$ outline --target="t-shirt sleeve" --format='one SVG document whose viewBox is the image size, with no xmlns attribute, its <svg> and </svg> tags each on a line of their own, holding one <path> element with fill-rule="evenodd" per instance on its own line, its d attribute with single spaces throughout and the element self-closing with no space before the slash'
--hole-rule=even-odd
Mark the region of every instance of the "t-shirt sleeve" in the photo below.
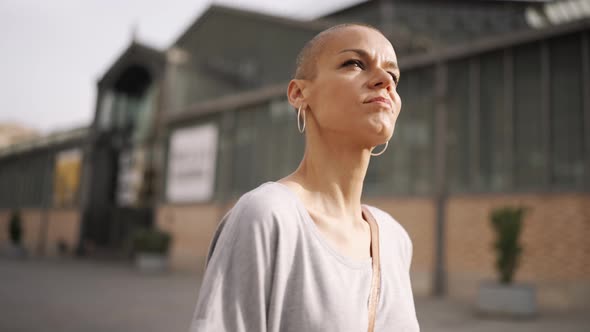
<svg viewBox="0 0 590 332">
<path fill-rule="evenodd" d="M 402 247 L 401 249 L 403 257 L 401 258 L 403 259 L 408 273 L 411 267 L 413 252 L 413 244 L 411 238 L 405 228 L 396 220 L 392 216 L 392 219 L 397 227 L 401 238 Z"/>
<path fill-rule="evenodd" d="M 413 252 L 413 244 L 411 238 L 405 228 L 394 218 L 388 213 L 382 210 L 374 208 L 378 212 L 376 213 L 382 214 L 384 219 L 389 220 L 395 228 L 396 238 L 400 239 L 400 254 L 403 261 L 408 272 L 409 273 L 410 268 L 412 260 Z"/>
<path fill-rule="evenodd" d="M 273 267 L 273 258 L 276 246 L 274 215 L 264 203 L 246 195 L 225 215 L 216 231 L 209 249 L 207 264 L 203 278 L 191 327 L 190 332 L 213 331 L 266 331 L 267 312 Z"/>
<path fill-rule="evenodd" d="M 406 259 L 408 270 L 410 269 L 412 261 L 413 253 L 413 243 L 410 236 L 409 235 L 405 229 L 403 229 L 403 233 L 405 234 L 406 250 Z"/>
</svg>

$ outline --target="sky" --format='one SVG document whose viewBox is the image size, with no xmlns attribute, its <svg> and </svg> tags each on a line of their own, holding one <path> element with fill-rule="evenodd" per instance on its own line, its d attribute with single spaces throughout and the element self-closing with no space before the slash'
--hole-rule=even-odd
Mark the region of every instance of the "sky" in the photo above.
<svg viewBox="0 0 590 332">
<path fill-rule="evenodd" d="M 45 133 L 90 125 L 94 112 L 97 80 L 102 76 L 131 42 L 134 30 L 138 41 L 160 49 L 166 49 L 211 3 L 297 19 L 310 19 L 364 1 L 360 0 L 191 0 L 61 0 L 53 1 L 31 0 L 0 0 L 0 123 L 15 123 L 40 130 Z"/>
</svg>

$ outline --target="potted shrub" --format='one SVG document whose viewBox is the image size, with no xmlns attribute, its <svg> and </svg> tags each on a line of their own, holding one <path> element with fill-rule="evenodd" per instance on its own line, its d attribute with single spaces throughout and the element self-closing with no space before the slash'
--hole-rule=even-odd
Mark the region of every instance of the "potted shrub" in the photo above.
<svg viewBox="0 0 590 332">
<path fill-rule="evenodd" d="M 22 225 L 22 219 L 19 210 L 13 210 L 11 214 L 10 219 L 8 225 L 8 231 L 10 240 L 10 244 L 8 248 L 8 256 L 16 258 L 21 258 L 26 256 L 26 251 L 22 243 L 23 230 Z"/>
<path fill-rule="evenodd" d="M 161 272 L 167 270 L 167 256 L 171 240 L 171 236 L 168 233 L 158 229 L 152 229 L 142 228 L 134 232 L 132 239 L 132 245 L 135 256 L 135 263 L 139 270 L 145 272 Z"/>
<path fill-rule="evenodd" d="M 496 267 L 499 277 L 496 282 L 485 282 L 480 285 L 478 297 L 478 308 L 481 313 L 488 314 L 500 314 L 519 317 L 530 316 L 536 313 L 536 297 L 534 285 L 513 282 L 514 275 L 519 264 L 522 250 L 519 240 L 523 225 L 522 220 L 526 211 L 525 207 L 503 207 L 491 211 L 490 219 L 496 238 L 493 247 L 496 253 Z"/>
</svg>

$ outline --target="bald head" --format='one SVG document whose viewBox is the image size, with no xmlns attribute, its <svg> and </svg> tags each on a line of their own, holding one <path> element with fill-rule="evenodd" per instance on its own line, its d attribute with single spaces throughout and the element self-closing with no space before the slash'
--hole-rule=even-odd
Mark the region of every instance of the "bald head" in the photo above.
<svg viewBox="0 0 590 332">
<path fill-rule="evenodd" d="M 350 23 L 346 24 L 340 24 L 329 28 L 321 32 L 307 42 L 299 53 L 296 60 L 296 69 L 294 79 L 300 79 L 313 80 L 317 73 L 317 61 L 323 50 L 327 42 L 333 37 L 344 30 L 355 27 L 361 27 L 371 29 L 381 34 L 383 33 L 376 28 L 369 25 L 357 23 Z"/>
</svg>

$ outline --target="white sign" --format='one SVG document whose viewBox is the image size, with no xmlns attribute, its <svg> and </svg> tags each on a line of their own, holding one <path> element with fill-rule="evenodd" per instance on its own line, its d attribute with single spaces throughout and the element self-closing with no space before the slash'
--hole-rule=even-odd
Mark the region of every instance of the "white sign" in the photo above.
<svg viewBox="0 0 590 332">
<path fill-rule="evenodd" d="M 168 201 L 176 203 L 185 202 L 206 201 L 211 199 L 214 193 L 215 173 L 217 150 L 218 130 L 217 126 L 213 124 L 207 124 L 194 127 L 184 128 L 175 131 L 171 137 L 169 150 L 166 195 Z"/>
</svg>

